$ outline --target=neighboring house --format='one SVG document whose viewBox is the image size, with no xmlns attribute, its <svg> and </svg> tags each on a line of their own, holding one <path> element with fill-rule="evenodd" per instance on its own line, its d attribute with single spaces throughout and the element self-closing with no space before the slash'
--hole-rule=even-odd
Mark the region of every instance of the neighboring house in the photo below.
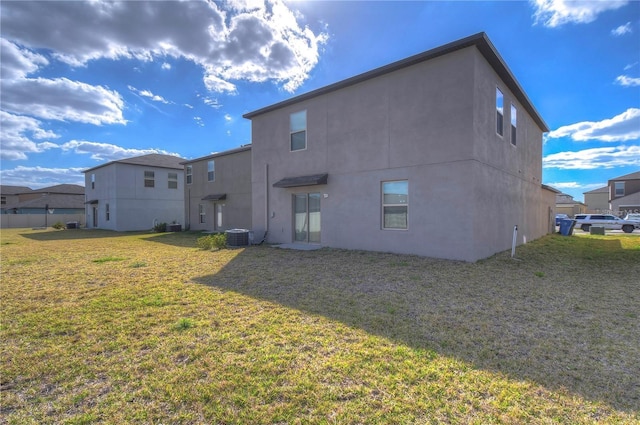
<svg viewBox="0 0 640 425">
<path fill-rule="evenodd" d="M 560 213 L 567 214 L 568 216 L 573 218 L 576 214 L 585 213 L 587 210 L 587 205 L 581 202 L 575 200 L 570 194 L 560 193 L 556 195 L 555 213 Z"/>
<path fill-rule="evenodd" d="M 250 229 L 252 217 L 251 182 L 251 146 L 244 146 L 239 148 L 183 162 L 184 167 L 185 183 L 184 190 L 186 227 L 191 230 L 200 230 L 214 232 L 219 232 L 237 228 Z"/>
<path fill-rule="evenodd" d="M 185 159 L 174 156 L 157 154 L 151 154 L 131 158 L 113 161 L 84 171 L 85 177 L 86 217 L 87 227 L 107 229 L 119 231 L 150 230 L 158 223 L 184 223 L 184 175 L 181 163 Z"/>
<path fill-rule="evenodd" d="M 338 248 L 372 250 L 472 261 L 509 249 L 517 226 L 517 243 L 533 240 L 553 231 L 555 193 L 542 185 L 542 134 L 549 129 L 485 34 L 481 33 L 244 115 L 252 121 L 252 181 L 253 229 L 256 234 L 268 230 L 267 241 L 273 243 L 305 243 Z"/>
<path fill-rule="evenodd" d="M 2 186 L 2 198 L 7 201 L 1 208 L 3 228 L 16 227 L 48 226 L 58 222 L 64 223 L 70 221 L 80 222 L 84 214 L 84 187 L 71 184 L 62 184 L 35 190 L 26 187 Z"/>
<path fill-rule="evenodd" d="M 605 212 L 609 212 L 609 186 L 606 186 L 599 188 L 583 193 L 584 197 L 584 203 L 586 204 L 587 212 L 593 212 L 598 213 Z"/>
<path fill-rule="evenodd" d="M 31 188 L 24 186 L 20 186 L 0 185 L 0 208 L 2 208 L 3 214 L 5 208 L 18 203 L 20 200 L 20 195 L 26 193 L 33 191 Z"/>
<path fill-rule="evenodd" d="M 639 171 L 608 180 L 610 206 L 610 210 L 619 214 L 624 215 L 628 213 L 635 212 L 640 213 L 640 171 Z"/>
</svg>

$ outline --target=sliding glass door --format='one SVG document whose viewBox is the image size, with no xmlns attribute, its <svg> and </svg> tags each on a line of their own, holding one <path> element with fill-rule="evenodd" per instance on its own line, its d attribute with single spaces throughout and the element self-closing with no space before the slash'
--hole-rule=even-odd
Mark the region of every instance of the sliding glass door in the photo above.
<svg viewBox="0 0 640 425">
<path fill-rule="evenodd" d="M 293 197 L 294 221 L 294 241 L 306 243 L 320 243 L 321 229 L 320 193 L 309 193 L 307 194 L 295 194 Z"/>
</svg>

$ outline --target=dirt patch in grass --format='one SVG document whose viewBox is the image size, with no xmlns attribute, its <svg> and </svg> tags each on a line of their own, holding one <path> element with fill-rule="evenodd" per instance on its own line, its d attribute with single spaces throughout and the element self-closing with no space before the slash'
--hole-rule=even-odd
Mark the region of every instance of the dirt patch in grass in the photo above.
<svg viewBox="0 0 640 425">
<path fill-rule="evenodd" d="M 640 423 L 640 328 L 637 321 L 640 308 L 640 238 L 631 235 L 563 237 L 554 235 L 518 248 L 516 262 L 505 253 L 474 264 L 378 253 L 324 249 L 317 251 L 287 251 L 264 246 L 212 252 L 196 249 L 197 234 L 124 234 L 96 231 L 2 231 L 0 413 L 5 423 L 430 423 Z M 122 261 L 93 262 L 105 258 L 118 258 Z"/>
</svg>

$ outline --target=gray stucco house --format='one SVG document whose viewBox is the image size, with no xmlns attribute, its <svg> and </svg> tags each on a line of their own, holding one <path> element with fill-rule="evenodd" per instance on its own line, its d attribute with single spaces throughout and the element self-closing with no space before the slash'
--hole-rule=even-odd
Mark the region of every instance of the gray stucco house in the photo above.
<svg viewBox="0 0 640 425">
<path fill-rule="evenodd" d="M 542 185 L 542 134 L 549 129 L 486 35 L 480 33 L 258 110 L 245 114 L 252 122 L 252 227 L 256 235 L 268 230 L 267 241 L 271 243 L 307 243 L 330 247 L 382 251 L 470 261 L 475 261 L 511 247 L 514 226 L 518 226 L 518 243 L 529 241 L 553 231 L 555 193 Z"/>
<path fill-rule="evenodd" d="M 221 232 L 235 228 L 250 229 L 252 217 L 251 176 L 251 146 L 249 145 L 183 162 L 185 183 L 184 192 L 186 225 L 188 229 L 215 232 Z"/>
<path fill-rule="evenodd" d="M 140 156 L 113 161 L 85 170 L 86 223 L 88 228 L 98 228 L 119 231 L 151 230 L 157 223 L 184 223 L 184 175 L 181 163 L 184 159 L 176 156 L 157 154 L 149 154 Z"/>
</svg>

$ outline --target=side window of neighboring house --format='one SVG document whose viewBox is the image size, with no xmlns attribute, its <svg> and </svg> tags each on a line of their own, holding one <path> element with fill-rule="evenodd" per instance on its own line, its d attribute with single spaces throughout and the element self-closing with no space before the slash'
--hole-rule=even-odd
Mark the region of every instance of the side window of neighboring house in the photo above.
<svg viewBox="0 0 640 425">
<path fill-rule="evenodd" d="M 209 162 L 208 160 L 207 168 L 208 172 L 207 177 L 208 181 L 211 182 L 215 181 L 215 162 L 214 160 L 210 160 Z"/>
<path fill-rule="evenodd" d="M 171 189 L 177 189 L 178 187 L 178 174 L 176 173 L 170 173 L 172 172 L 168 173 L 168 188 Z"/>
<path fill-rule="evenodd" d="M 106 221 L 110 221 L 110 206 L 107 202 L 107 204 L 105 204 L 105 213 Z"/>
<path fill-rule="evenodd" d="M 186 168 L 186 182 L 187 184 L 191 184 L 192 182 L 192 176 L 193 172 L 192 167 L 191 165 L 187 165 Z"/>
<path fill-rule="evenodd" d="M 511 122 L 511 144 L 515 146 L 517 142 L 516 135 L 517 137 L 517 111 L 516 107 L 512 104 L 511 105 L 511 118 L 510 116 Z"/>
<path fill-rule="evenodd" d="M 91 174 L 91 188 L 94 189 L 95 189 L 95 183 L 96 177 L 95 179 L 95 174 Z"/>
<path fill-rule="evenodd" d="M 625 182 L 623 181 L 616 181 L 618 182 L 614 182 L 614 191 L 615 197 L 620 197 L 625 195 Z"/>
<path fill-rule="evenodd" d="M 205 205 L 203 204 L 199 204 L 198 209 L 199 207 L 199 223 L 203 223 L 207 222 L 205 220 L 206 217 L 205 212 Z"/>
<path fill-rule="evenodd" d="M 144 187 L 148 187 L 151 188 L 155 187 L 155 175 L 154 171 L 144 171 Z"/>
<path fill-rule="evenodd" d="M 6 196 L 2 196 L 0 202 L 1 205 L 5 205 L 7 204 L 7 200 Z"/>
<path fill-rule="evenodd" d="M 382 182 L 382 225 L 383 229 L 408 229 L 408 180 L 392 181 Z"/>
<path fill-rule="evenodd" d="M 299 111 L 301 112 L 294 113 L 290 115 L 290 150 L 293 151 L 302 150 L 306 149 L 307 139 L 306 135 L 307 123 L 307 118 L 306 111 Z"/>
<path fill-rule="evenodd" d="M 503 136 L 503 132 L 504 110 L 504 98 L 503 94 L 500 89 L 496 88 L 496 131 L 498 135 Z"/>
</svg>

